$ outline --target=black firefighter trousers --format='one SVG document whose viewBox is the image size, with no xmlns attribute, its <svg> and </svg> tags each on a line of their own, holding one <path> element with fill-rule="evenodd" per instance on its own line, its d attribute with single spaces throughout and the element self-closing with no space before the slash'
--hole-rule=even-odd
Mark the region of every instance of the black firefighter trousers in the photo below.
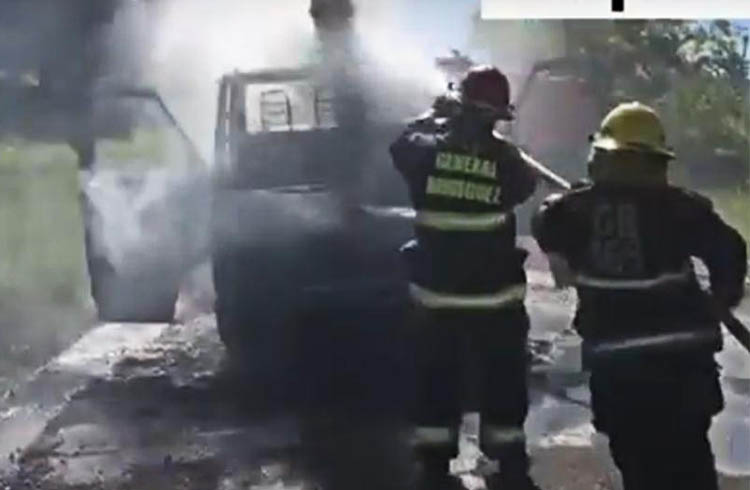
<svg viewBox="0 0 750 490">
<path fill-rule="evenodd" d="M 722 409 L 723 399 L 718 380 L 718 371 L 711 352 L 697 355 L 666 357 L 657 360 L 636 356 L 626 360 L 602 360 L 592 363 L 590 383 L 594 424 L 598 430 L 608 434 L 612 456 L 622 475 L 625 490 L 717 490 L 717 478 L 712 451 L 707 436 L 712 417 Z"/>
<path fill-rule="evenodd" d="M 427 464 L 440 464 L 440 471 L 447 471 L 449 458 L 455 457 L 457 445 L 457 430 L 463 412 L 480 412 L 482 432 L 480 438 L 483 452 L 490 458 L 499 460 L 501 469 L 501 481 L 525 481 L 529 465 L 523 429 L 528 407 L 527 383 L 528 361 L 526 350 L 529 319 L 523 303 L 500 309 L 465 309 L 457 310 L 416 308 L 414 312 L 413 336 L 416 366 L 415 402 L 412 413 L 412 422 L 418 429 L 451 429 L 451 438 L 416 439 L 417 456 Z"/>
</svg>

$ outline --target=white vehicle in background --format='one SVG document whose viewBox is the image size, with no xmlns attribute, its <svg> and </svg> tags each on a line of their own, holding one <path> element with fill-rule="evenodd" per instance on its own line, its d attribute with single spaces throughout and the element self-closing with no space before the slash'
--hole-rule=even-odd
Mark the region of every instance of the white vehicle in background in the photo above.
<svg viewBox="0 0 750 490">
<path fill-rule="evenodd" d="M 101 321 L 172 321 L 181 280 L 190 269 L 208 254 L 207 224 L 210 207 L 208 168 L 157 93 L 146 89 L 117 89 L 96 93 L 90 118 L 92 139 L 76 148 L 82 163 L 80 177 L 86 236 L 86 256 L 91 282 L 91 290 Z"/>
</svg>

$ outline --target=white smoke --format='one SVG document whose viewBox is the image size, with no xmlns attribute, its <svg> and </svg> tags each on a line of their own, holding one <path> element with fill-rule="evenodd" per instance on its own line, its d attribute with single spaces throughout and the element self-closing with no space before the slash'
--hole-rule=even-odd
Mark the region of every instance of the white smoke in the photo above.
<svg viewBox="0 0 750 490">
<path fill-rule="evenodd" d="M 172 0 L 163 3 L 155 14 L 153 47 L 148 63 L 147 80 L 158 88 L 197 143 L 203 154 L 207 157 L 211 154 L 218 82 L 222 75 L 236 71 L 293 66 L 312 61 L 313 31 L 307 9 L 307 0 L 276 0 L 272 2 L 237 0 Z"/>
<path fill-rule="evenodd" d="M 165 0 L 157 3 L 133 3 L 118 13 L 113 26 L 110 46 L 115 76 L 135 79 L 141 84 L 155 87 L 197 146 L 206 161 L 211 163 L 219 81 L 222 76 L 232 72 L 291 67 L 327 62 L 309 12 L 310 0 Z M 435 66 L 435 57 L 446 54 L 452 48 L 470 51 L 467 37 L 478 2 L 471 1 L 456 7 L 443 0 L 434 3 L 423 0 L 395 1 L 355 3 L 354 38 L 342 37 L 342 42 L 353 41 L 351 49 L 368 104 L 369 117 L 399 120 L 420 114 L 445 87 L 445 81 Z M 207 230 L 202 222 L 202 211 L 209 207 L 205 174 L 193 174 L 180 167 L 185 155 L 178 152 L 164 157 L 150 170 L 140 175 L 137 185 L 124 184 L 123 169 L 97 170 L 86 176 L 86 194 L 99 216 L 100 245 L 113 266 L 121 270 L 147 270 L 161 262 L 180 263 L 187 244 L 188 255 L 205 248 Z M 185 199 L 186 188 L 194 193 L 193 199 Z M 334 64 L 329 66 L 332 72 L 341 69 Z"/>
<path fill-rule="evenodd" d="M 413 116 L 424 111 L 433 98 L 446 90 L 446 78 L 437 68 L 435 62 L 437 57 L 448 55 L 453 48 L 470 55 L 479 61 L 482 55 L 471 47 L 470 37 L 473 16 L 479 8 L 478 2 L 473 0 L 463 2 L 412 0 L 386 0 L 378 2 L 357 2 L 356 33 L 368 63 L 365 68 L 370 83 L 364 88 L 378 101 L 374 105 L 381 109 L 387 107 L 393 114 L 402 117 L 406 115 Z"/>
<path fill-rule="evenodd" d="M 147 8 L 148 14 L 129 14 L 130 30 L 138 33 L 129 43 L 138 45 L 145 82 L 156 87 L 167 101 L 208 160 L 211 154 L 218 82 L 221 76 L 234 70 L 245 71 L 312 64 L 320 61 L 320 48 L 309 12 L 310 0 L 165 0 Z M 388 97 L 374 106 L 409 114 L 420 113 L 425 103 L 444 89 L 445 81 L 434 67 L 434 57 L 447 54 L 452 47 L 471 52 L 468 40 L 472 25 L 472 17 L 479 8 L 477 0 L 462 2 L 414 0 L 355 1 L 356 40 L 364 66 L 358 67 L 366 74 L 372 96 Z"/>
</svg>

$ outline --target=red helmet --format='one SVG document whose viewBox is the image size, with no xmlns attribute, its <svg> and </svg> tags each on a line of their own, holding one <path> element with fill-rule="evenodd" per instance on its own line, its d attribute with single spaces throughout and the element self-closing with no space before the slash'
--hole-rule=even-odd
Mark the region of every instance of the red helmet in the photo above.
<svg viewBox="0 0 750 490">
<path fill-rule="evenodd" d="M 495 111 L 498 119 L 513 120 L 512 109 L 510 102 L 510 88 L 508 79 L 500 70 L 493 66 L 487 65 L 479 65 L 470 69 L 466 74 L 460 84 L 460 91 L 463 102 L 477 106 L 481 108 Z"/>
</svg>

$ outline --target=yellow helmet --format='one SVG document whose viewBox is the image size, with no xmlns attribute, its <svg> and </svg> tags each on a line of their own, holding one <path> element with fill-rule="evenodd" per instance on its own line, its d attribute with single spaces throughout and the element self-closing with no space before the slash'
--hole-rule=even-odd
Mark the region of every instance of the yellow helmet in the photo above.
<svg viewBox="0 0 750 490">
<path fill-rule="evenodd" d="M 665 131 L 659 117 L 652 107 L 637 102 L 621 103 L 606 115 L 601 124 L 599 131 L 592 136 L 592 144 L 594 148 L 610 151 L 627 150 L 661 155 L 671 159 L 676 155 L 666 145 Z"/>
</svg>

